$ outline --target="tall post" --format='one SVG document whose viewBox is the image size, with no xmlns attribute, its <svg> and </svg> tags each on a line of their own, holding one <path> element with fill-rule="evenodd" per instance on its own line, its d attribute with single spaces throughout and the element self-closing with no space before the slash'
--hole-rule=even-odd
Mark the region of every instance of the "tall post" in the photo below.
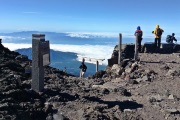
<svg viewBox="0 0 180 120">
<path fill-rule="evenodd" d="M 96 64 L 96 72 L 98 72 L 98 69 L 99 63 L 97 59 Z"/>
<path fill-rule="evenodd" d="M 0 39 L 0 45 L 2 43 L 2 39 Z"/>
<path fill-rule="evenodd" d="M 118 63 L 120 66 L 121 60 L 121 56 L 122 44 L 122 34 L 120 32 L 119 37 L 119 45 L 118 46 L 119 50 Z"/>
<path fill-rule="evenodd" d="M 84 57 L 82 60 L 83 64 L 85 61 Z"/>
<path fill-rule="evenodd" d="M 137 60 L 138 56 L 138 36 L 136 35 L 135 47 L 134 60 Z M 137 34 L 137 33 L 136 32 L 136 34 Z"/>
<path fill-rule="evenodd" d="M 33 34 L 32 37 L 32 86 L 31 86 L 33 90 L 37 92 L 41 92 L 44 88 L 44 66 L 49 64 L 50 62 L 49 45 L 49 41 L 45 41 L 45 35 L 43 34 Z"/>
</svg>

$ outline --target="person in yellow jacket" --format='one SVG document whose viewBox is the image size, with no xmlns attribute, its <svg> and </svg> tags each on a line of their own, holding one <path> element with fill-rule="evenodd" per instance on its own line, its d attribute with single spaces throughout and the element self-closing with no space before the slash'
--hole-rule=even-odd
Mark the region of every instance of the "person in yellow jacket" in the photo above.
<svg viewBox="0 0 180 120">
<path fill-rule="evenodd" d="M 155 40 L 154 45 L 155 43 L 155 48 L 159 50 L 160 48 L 161 43 L 161 39 L 162 33 L 165 31 L 158 26 L 160 25 L 156 25 L 156 27 L 154 31 L 151 33 L 155 34 Z"/>
</svg>

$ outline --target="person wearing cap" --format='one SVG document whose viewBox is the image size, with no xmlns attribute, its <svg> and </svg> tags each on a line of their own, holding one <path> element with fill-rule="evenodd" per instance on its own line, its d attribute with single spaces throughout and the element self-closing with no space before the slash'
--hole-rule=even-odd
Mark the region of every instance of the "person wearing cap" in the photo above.
<svg viewBox="0 0 180 120">
<path fill-rule="evenodd" d="M 175 33 L 172 33 L 172 36 L 170 36 L 168 41 L 166 42 L 169 43 L 173 43 L 173 41 L 176 41 L 177 43 L 177 39 L 173 36 L 175 36 Z"/>
<path fill-rule="evenodd" d="M 137 38 L 137 42 L 138 52 L 141 52 L 141 42 L 143 38 L 142 39 L 143 33 L 140 27 L 141 26 L 138 26 L 136 32 L 135 30 L 134 36 L 138 37 Z"/>
</svg>

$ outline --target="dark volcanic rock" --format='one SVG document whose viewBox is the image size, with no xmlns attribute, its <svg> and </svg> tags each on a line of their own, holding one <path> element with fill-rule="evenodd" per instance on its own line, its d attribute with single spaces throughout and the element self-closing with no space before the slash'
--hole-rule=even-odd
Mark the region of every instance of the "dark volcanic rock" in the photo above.
<svg viewBox="0 0 180 120">
<path fill-rule="evenodd" d="M 37 93 L 31 89 L 31 71 L 26 70 L 31 68 L 31 61 L 25 56 L 21 56 L 19 53 L 13 52 L 3 47 L 0 43 L 0 119 L 27 120 L 54 120 L 58 119 L 67 120 L 111 120 L 119 120 L 123 119 L 130 120 L 142 120 L 155 119 L 159 120 L 168 119 L 177 119 L 180 111 L 177 107 L 180 103 L 179 98 L 180 98 L 179 93 L 179 58 L 175 55 L 164 56 L 160 54 L 140 54 L 141 61 L 135 61 L 128 57 L 132 57 L 132 52 L 134 48 L 130 45 L 129 48 L 125 47 L 127 51 L 123 53 L 123 59 L 120 65 L 117 64 L 108 66 L 106 71 L 99 71 L 93 77 L 83 78 L 79 78 L 65 73 L 61 70 L 47 66 L 45 69 L 45 77 L 44 82 L 45 88 L 43 92 Z M 115 52 L 112 56 L 117 57 L 117 52 Z M 115 51 L 118 51 L 116 47 Z"/>
</svg>

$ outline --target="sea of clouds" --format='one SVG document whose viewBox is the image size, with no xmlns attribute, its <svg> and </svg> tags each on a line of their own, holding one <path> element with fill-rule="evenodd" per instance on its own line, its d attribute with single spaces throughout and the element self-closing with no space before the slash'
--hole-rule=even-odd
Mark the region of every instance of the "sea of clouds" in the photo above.
<svg viewBox="0 0 180 120">
<path fill-rule="evenodd" d="M 118 42 L 119 33 L 101 33 L 79 32 L 67 32 L 69 33 L 64 33 L 65 36 L 73 38 L 84 38 L 84 40 L 91 38 L 117 38 L 117 42 L 112 43 L 114 44 L 108 44 L 108 43 L 109 42 L 111 43 L 112 41 L 101 41 L 102 42 L 107 43 L 107 44 L 101 45 L 101 43 L 100 43 L 97 45 L 86 44 L 82 45 L 78 45 L 62 44 L 50 44 L 50 48 L 56 51 L 69 52 L 77 53 L 77 57 L 79 61 L 81 61 L 83 56 L 84 57 L 99 59 L 106 59 L 101 63 L 107 65 L 107 59 L 111 58 L 112 53 L 115 46 Z M 31 41 L 32 43 L 32 39 L 31 36 L 22 36 L 24 37 L 16 36 L 5 36 L 1 35 L 0 38 L 3 39 L 3 45 L 13 51 L 19 49 L 27 48 L 31 48 L 32 46 Z M 134 42 L 135 40 L 133 33 L 122 33 L 123 36 L 122 37 L 123 43 L 125 43 L 129 41 Z M 152 34 L 150 35 L 143 36 L 144 39 L 143 39 L 142 43 L 147 42 L 153 42 L 154 40 L 154 35 Z M 162 38 L 162 42 L 166 42 L 165 37 L 166 39 L 166 35 L 164 34 Z M 94 60 L 89 61 L 91 60 L 86 59 L 86 62 L 96 63 L 96 61 Z M 180 37 L 177 36 L 178 43 L 180 43 Z M 49 34 L 45 35 L 48 36 L 48 35 Z"/>
<path fill-rule="evenodd" d="M 58 44 L 50 44 L 50 49 L 52 49 L 56 51 L 66 52 L 70 52 L 77 53 L 78 60 L 81 61 L 83 56 L 84 57 L 99 59 L 105 59 L 102 63 L 102 64 L 107 65 L 107 59 L 111 58 L 111 55 L 113 51 L 114 47 L 115 46 L 103 45 L 74 45 Z M 13 51 L 19 49 L 27 48 L 31 48 L 32 46 L 32 44 L 24 44 L 8 43 L 3 43 L 3 45 Z M 97 62 L 93 59 L 89 60 L 90 59 L 86 59 L 86 62 L 95 63 Z"/>
</svg>

